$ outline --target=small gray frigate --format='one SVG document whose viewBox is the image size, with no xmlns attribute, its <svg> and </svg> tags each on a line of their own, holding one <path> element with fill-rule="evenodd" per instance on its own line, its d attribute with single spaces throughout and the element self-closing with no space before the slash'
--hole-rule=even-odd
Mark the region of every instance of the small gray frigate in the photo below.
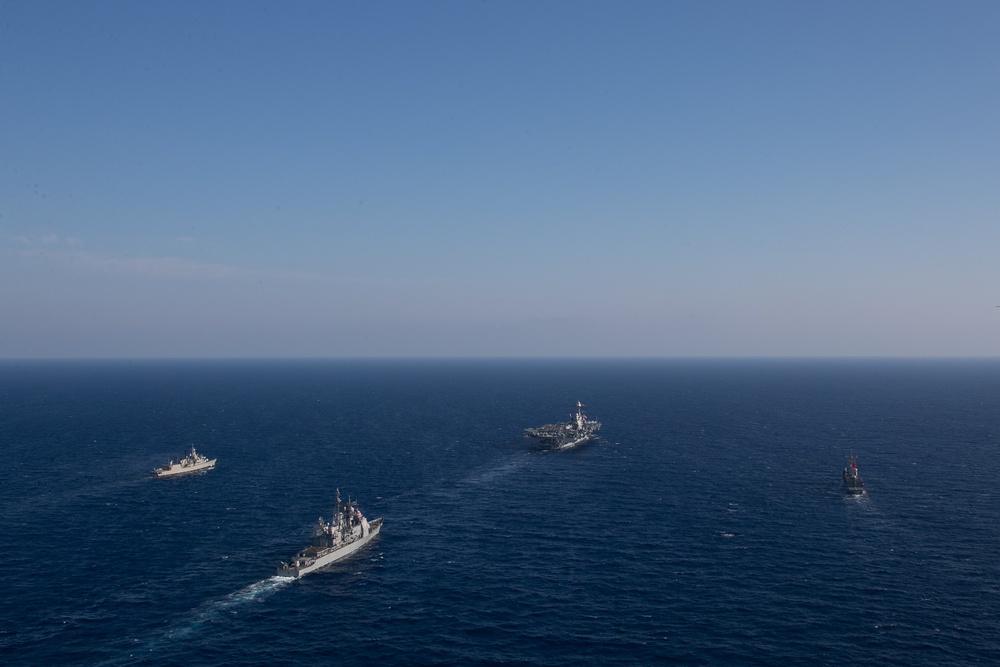
<svg viewBox="0 0 1000 667">
<path fill-rule="evenodd" d="M 192 445 L 188 454 L 176 462 L 171 459 L 167 465 L 153 470 L 152 474 L 159 477 L 190 473 L 213 468 L 218 459 L 210 459 L 197 453 L 194 446 Z"/>
<path fill-rule="evenodd" d="M 845 486 L 848 493 L 859 495 L 865 492 L 863 481 L 859 473 L 857 465 L 857 460 L 852 452 L 847 458 L 848 463 L 843 472 L 843 477 Z"/>
<path fill-rule="evenodd" d="M 282 562 L 277 569 L 277 576 L 297 578 L 342 559 L 358 550 L 379 534 L 383 519 L 379 518 L 368 521 L 361 513 L 356 502 L 352 502 L 349 497 L 347 504 L 342 504 L 338 488 L 336 495 L 336 504 L 330 523 L 319 517 L 311 534 L 309 546 L 305 547 L 288 563 Z"/>
<path fill-rule="evenodd" d="M 597 437 L 596 432 L 602 427 L 599 421 L 589 420 L 582 410 L 583 404 L 578 401 L 576 413 L 571 416 L 573 421 L 547 424 L 537 427 L 524 429 L 524 436 L 537 438 L 553 449 L 568 449 L 584 443 Z"/>
</svg>

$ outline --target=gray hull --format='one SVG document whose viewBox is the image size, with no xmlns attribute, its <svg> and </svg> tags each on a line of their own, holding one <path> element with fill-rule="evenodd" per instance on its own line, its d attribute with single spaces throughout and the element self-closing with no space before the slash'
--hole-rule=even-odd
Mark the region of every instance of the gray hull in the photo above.
<svg viewBox="0 0 1000 667">
<path fill-rule="evenodd" d="M 570 449 L 590 441 L 597 438 L 591 434 L 587 434 L 569 441 L 563 442 L 552 448 L 554 449 L 561 450 Z"/>
<path fill-rule="evenodd" d="M 174 463 L 165 467 L 154 470 L 153 474 L 159 477 L 178 475 L 196 472 L 204 470 L 213 469 L 217 459 L 212 459 L 201 462 L 195 463 L 188 465 L 183 465 L 179 463 Z"/>
<path fill-rule="evenodd" d="M 859 495 L 865 493 L 864 483 L 857 471 L 857 467 L 849 465 L 843 472 L 844 485 L 848 494 Z"/>
<path fill-rule="evenodd" d="M 301 552 L 287 565 L 283 564 L 277 568 L 276 573 L 279 577 L 297 578 L 330 565 L 351 555 L 366 545 L 381 532 L 382 519 L 378 518 L 369 523 L 364 520 L 361 533 L 357 538 L 337 546 L 321 549 L 316 549 L 308 547 Z"/>
</svg>

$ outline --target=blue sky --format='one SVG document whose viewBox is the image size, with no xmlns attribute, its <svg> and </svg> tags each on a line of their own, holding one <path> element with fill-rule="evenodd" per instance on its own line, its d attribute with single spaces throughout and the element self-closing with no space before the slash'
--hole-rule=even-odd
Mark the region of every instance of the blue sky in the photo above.
<svg viewBox="0 0 1000 667">
<path fill-rule="evenodd" d="M 0 357 L 571 356 L 1000 355 L 1000 49 L 996 41 L 1000 4 L 993 2 L 211 2 L 16 2 L 0 2 Z"/>
</svg>

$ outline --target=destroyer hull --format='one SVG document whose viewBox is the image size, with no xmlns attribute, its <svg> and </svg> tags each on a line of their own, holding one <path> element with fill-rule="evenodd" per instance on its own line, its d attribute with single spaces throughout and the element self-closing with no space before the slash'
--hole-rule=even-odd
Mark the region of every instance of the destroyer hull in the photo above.
<svg viewBox="0 0 1000 667">
<path fill-rule="evenodd" d="M 153 471 L 153 474 L 158 477 L 172 476 L 212 469 L 218 459 L 213 459 L 205 462 L 187 466 L 183 466 L 176 464 L 167 468 L 159 468 Z"/>
<path fill-rule="evenodd" d="M 363 547 L 379 534 L 383 522 L 379 519 L 370 523 L 370 532 L 366 535 L 344 545 L 323 550 L 312 560 L 307 564 L 300 566 L 293 564 L 286 567 L 278 567 L 276 573 L 278 577 L 298 578 L 314 571 L 325 567 L 349 556 Z"/>
</svg>

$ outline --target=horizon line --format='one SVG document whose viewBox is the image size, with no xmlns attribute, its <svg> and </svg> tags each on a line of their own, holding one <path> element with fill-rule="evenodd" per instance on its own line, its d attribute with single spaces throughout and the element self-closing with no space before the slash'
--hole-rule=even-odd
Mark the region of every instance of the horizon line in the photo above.
<svg viewBox="0 0 1000 667">
<path fill-rule="evenodd" d="M 800 360 L 832 361 L 843 360 L 971 360 L 1000 361 L 1000 355 L 906 355 L 880 354 L 822 355 L 735 355 L 721 354 L 716 355 L 483 355 L 304 355 L 244 356 L 173 355 L 167 356 L 0 356 L 0 363 L 6 362 L 115 361 L 139 362 L 144 361 L 379 361 L 700 361 L 729 360 L 733 361 Z"/>
</svg>

